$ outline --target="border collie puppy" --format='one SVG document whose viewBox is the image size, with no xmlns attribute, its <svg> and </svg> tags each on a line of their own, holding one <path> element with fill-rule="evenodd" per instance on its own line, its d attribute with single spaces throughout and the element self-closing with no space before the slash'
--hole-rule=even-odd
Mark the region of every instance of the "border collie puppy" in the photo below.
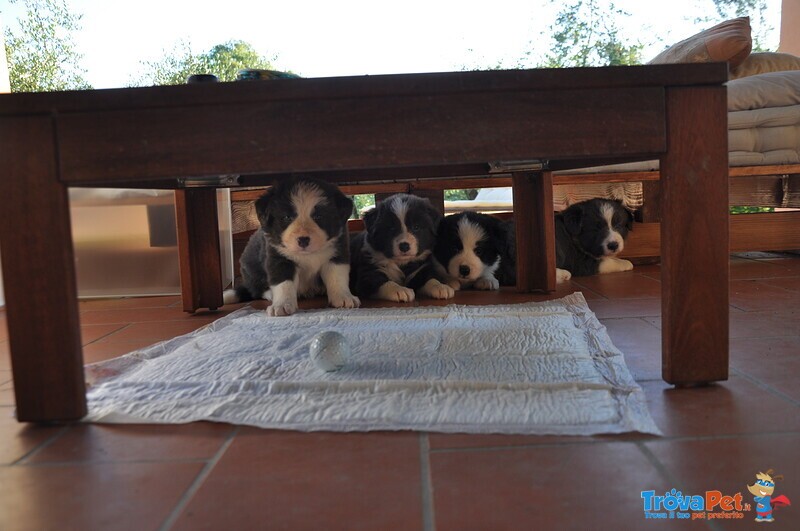
<svg viewBox="0 0 800 531">
<path fill-rule="evenodd" d="M 351 287 L 361 297 L 380 299 L 398 302 L 412 302 L 415 298 L 415 292 L 428 297 L 439 299 L 448 299 L 454 296 L 455 290 L 436 278 L 431 256 L 438 226 L 442 215 L 432 207 L 429 200 L 406 194 L 395 194 L 380 203 L 364 215 L 365 230 L 352 239 L 351 248 L 352 263 L 351 274 Z"/>
<path fill-rule="evenodd" d="M 462 213 L 446 216 L 439 227 L 434 254 L 435 266 L 438 273 L 454 289 L 498 290 L 501 285 L 516 285 L 515 266 L 515 236 L 514 227 L 511 222 L 504 222 L 493 216 L 471 212 Z"/>
<path fill-rule="evenodd" d="M 351 294 L 349 287 L 350 262 L 347 221 L 353 210 L 353 202 L 335 186 L 315 179 L 300 177 L 278 182 L 254 203 L 261 227 L 250 238 L 240 259 L 242 282 L 236 289 L 225 292 L 225 304 L 261 298 L 273 301 L 267 310 L 269 316 L 291 315 L 298 310 L 298 297 L 310 297 L 327 293 L 329 304 L 334 307 L 354 308 L 360 305 L 359 299 Z"/>
<path fill-rule="evenodd" d="M 625 208 L 619 200 L 592 199 L 572 205 L 555 217 L 557 278 L 560 282 L 572 277 L 633 270 L 633 264 L 627 260 L 614 257 L 624 249 L 624 240 L 633 226 L 633 214 Z"/>
</svg>

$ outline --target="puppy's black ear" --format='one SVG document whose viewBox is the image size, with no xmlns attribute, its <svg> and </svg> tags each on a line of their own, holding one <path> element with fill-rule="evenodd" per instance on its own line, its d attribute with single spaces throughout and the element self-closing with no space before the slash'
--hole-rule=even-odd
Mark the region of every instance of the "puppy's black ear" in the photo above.
<svg viewBox="0 0 800 531">
<path fill-rule="evenodd" d="M 494 216 L 488 216 L 487 221 L 487 225 L 489 229 L 489 237 L 493 242 L 497 250 L 502 254 L 506 254 L 510 243 L 509 238 L 514 236 L 509 234 L 510 230 L 508 224 Z"/>
<path fill-rule="evenodd" d="M 376 206 L 365 212 L 363 216 L 363 221 L 365 226 L 365 230 L 368 232 L 373 225 L 376 221 L 378 217 L 378 209 L 377 204 Z"/>
<path fill-rule="evenodd" d="M 634 226 L 634 212 L 625 208 L 625 211 L 627 215 L 626 218 L 626 227 L 628 231 L 632 231 Z"/>
<path fill-rule="evenodd" d="M 266 191 L 255 203 L 255 208 L 257 216 L 262 227 L 266 227 L 268 225 L 270 208 L 274 193 L 274 186 Z"/>
<path fill-rule="evenodd" d="M 354 209 L 354 204 L 352 200 L 341 192 L 337 190 L 337 192 L 334 196 L 335 206 L 341 222 L 346 223 L 353 213 Z"/>
<path fill-rule="evenodd" d="M 425 204 L 426 209 L 430 218 L 432 222 L 432 227 L 434 233 L 438 232 L 438 228 L 443 218 L 442 213 L 433 206 L 431 202 L 428 198 L 422 198 Z"/>
<path fill-rule="evenodd" d="M 568 233 L 574 236 L 578 235 L 581 231 L 581 227 L 583 215 L 583 205 L 579 203 L 571 206 L 562 212 L 562 218 L 564 221 Z"/>
<path fill-rule="evenodd" d="M 628 231 L 633 231 L 634 214 L 633 210 L 628 209 L 621 200 L 612 200 L 618 210 L 623 213 L 624 218 L 625 222 L 625 226 Z"/>
</svg>

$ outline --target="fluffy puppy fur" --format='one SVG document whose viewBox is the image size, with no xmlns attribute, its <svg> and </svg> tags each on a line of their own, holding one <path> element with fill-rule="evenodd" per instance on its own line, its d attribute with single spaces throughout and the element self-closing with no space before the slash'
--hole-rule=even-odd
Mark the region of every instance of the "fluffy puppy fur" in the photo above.
<svg viewBox="0 0 800 531">
<path fill-rule="evenodd" d="M 471 212 L 463 212 L 445 217 L 439 227 L 434 254 L 434 265 L 439 276 L 455 289 L 497 290 L 502 285 L 512 285 L 516 284 L 515 265 L 515 238 L 514 227 L 511 222 L 504 222 L 490 215 Z"/>
<path fill-rule="evenodd" d="M 256 201 L 255 206 L 261 227 L 251 236 L 240 260 L 242 284 L 235 289 L 225 292 L 225 302 L 230 303 L 261 298 L 273 301 L 266 311 L 272 316 L 290 315 L 296 312 L 298 297 L 309 297 L 326 293 L 331 307 L 357 308 L 361 303 L 349 290 L 350 259 L 347 221 L 353 210 L 353 203 L 336 186 L 314 179 L 300 177 L 281 182 L 272 187 Z"/>
<path fill-rule="evenodd" d="M 440 213 L 433 208 L 429 200 L 406 194 L 396 194 L 386 199 L 364 215 L 365 230 L 352 239 L 351 248 L 352 263 L 351 272 L 351 288 L 361 297 L 381 299 L 398 302 L 409 302 L 415 300 L 415 292 L 431 298 L 448 299 L 454 296 L 454 289 L 436 279 L 431 257 L 437 229 L 441 219 Z"/>
<path fill-rule="evenodd" d="M 567 280 L 573 276 L 580 276 L 633 270 L 633 264 L 627 260 L 615 258 L 624 248 L 624 241 L 633 226 L 633 214 L 625 208 L 620 201 L 600 199 L 594 199 L 574 204 L 555 217 L 557 280 L 562 281 Z"/>
</svg>

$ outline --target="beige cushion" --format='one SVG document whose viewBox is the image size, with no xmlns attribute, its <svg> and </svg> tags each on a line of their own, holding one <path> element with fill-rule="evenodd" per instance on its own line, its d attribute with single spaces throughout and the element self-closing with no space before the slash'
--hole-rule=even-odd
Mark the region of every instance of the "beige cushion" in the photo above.
<svg viewBox="0 0 800 531">
<path fill-rule="evenodd" d="M 800 70 L 771 72 L 729 81 L 727 85 L 728 103 L 728 111 L 735 111 L 771 107 L 784 107 L 794 105 L 800 105 Z"/>
<path fill-rule="evenodd" d="M 675 44 L 662 52 L 649 62 L 649 64 L 684 63 L 729 62 L 731 67 L 737 66 L 743 62 L 750 53 L 752 46 L 751 30 L 749 17 L 741 17 L 723 22 Z"/>
<path fill-rule="evenodd" d="M 769 52 L 753 53 L 740 65 L 730 70 L 730 79 L 736 79 L 765 73 L 774 72 L 796 70 L 800 70 L 800 57 L 785 53 Z"/>
</svg>

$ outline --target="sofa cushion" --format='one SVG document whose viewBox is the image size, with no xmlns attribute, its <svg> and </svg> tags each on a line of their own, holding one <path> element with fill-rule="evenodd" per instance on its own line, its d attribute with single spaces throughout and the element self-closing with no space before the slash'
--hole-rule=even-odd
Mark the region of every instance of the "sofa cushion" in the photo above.
<svg viewBox="0 0 800 531">
<path fill-rule="evenodd" d="M 728 101 L 728 111 L 734 111 L 772 107 L 784 107 L 794 105 L 800 105 L 800 70 L 771 72 L 729 81 L 727 85 Z"/>
<path fill-rule="evenodd" d="M 736 67 L 731 69 L 730 74 L 730 79 L 734 79 L 772 72 L 796 70 L 800 70 L 800 57 L 788 53 L 766 52 L 760 53 L 753 53 L 748 56 L 743 63 Z"/>
<path fill-rule="evenodd" d="M 749 55 L 752 47 L 752 37 L 749 17 L 740 17 L 735 19 L 728 20 L 681 41 L 666 49 L 649 62 L 649 64 L 684 63 L 729 62 L 731 67 L 735 67 L 742 63 Z"/>
</svg>

